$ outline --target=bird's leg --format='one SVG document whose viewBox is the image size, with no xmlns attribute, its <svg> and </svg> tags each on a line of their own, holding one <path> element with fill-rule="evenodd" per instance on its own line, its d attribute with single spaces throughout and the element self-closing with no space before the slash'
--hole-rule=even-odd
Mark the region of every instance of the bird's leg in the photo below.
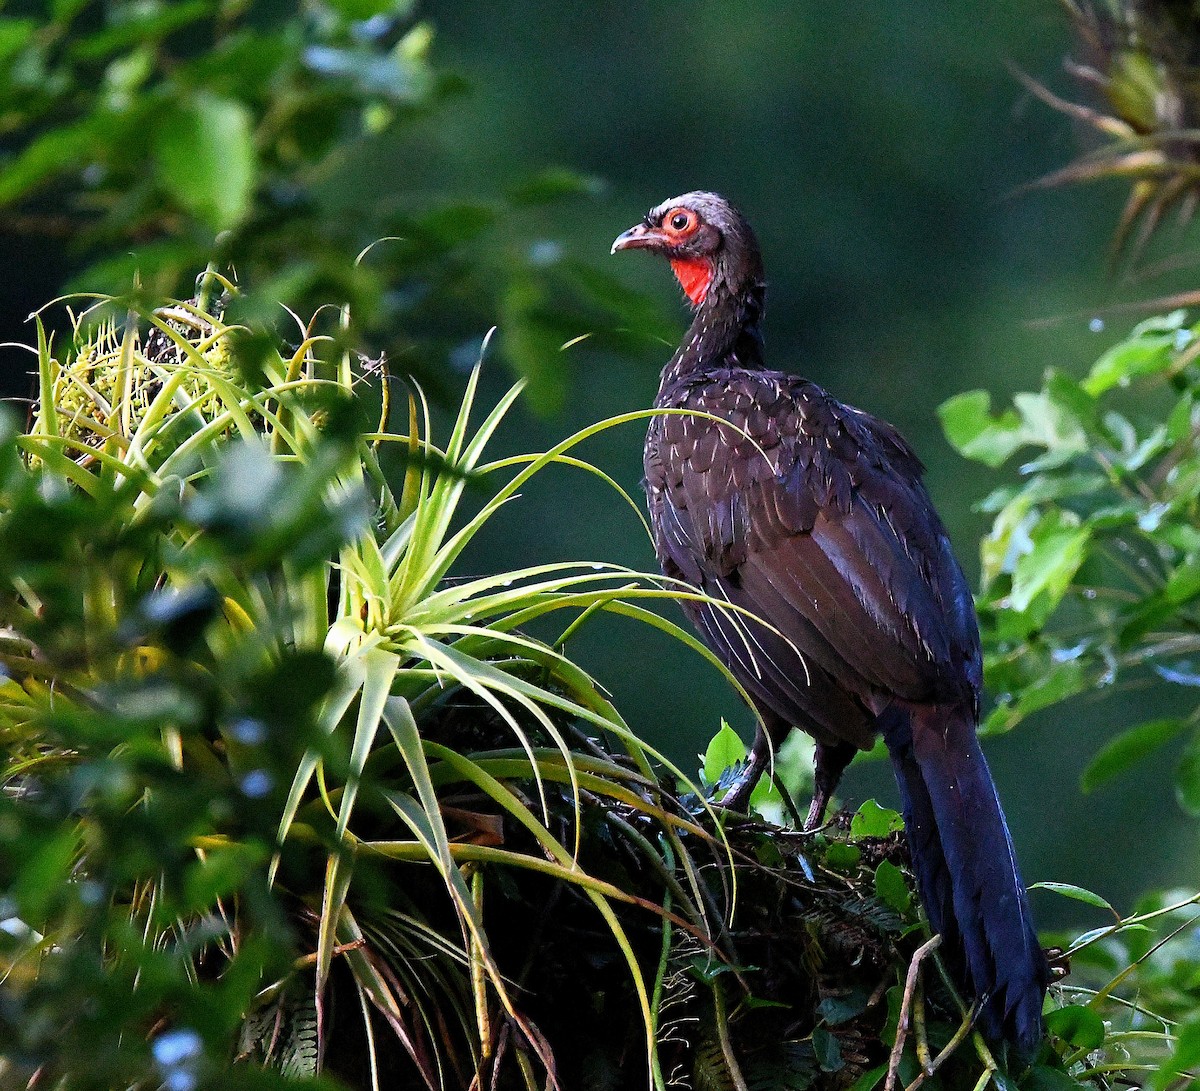
<svg viewBox="0 0 1200 1091">
<path fill-rule="evenodd" d="M 762 775 L 769 765 L 772 751 L 772 739 L 781 739 L 787 734 L 788 726 L 773 716 L 766 719 L 767 729 L 760 722 L 756 727 L 755 738 L 745 763 L 732 785 L 720 799 L 718 805 L 724 809 L 745 813 L 749 799 Z"/>
<path fill-rule="evenodd" d="M 804 826 L 805 831 L 813 830 L 823 823 L 829 800 L 836 788 L 846 767 L 853 758 L 858 749 L 853 744 L 843 742 L 831 745 L 817 742 L 815 753 L 815 779 L 813 799 Z"/>
<path fill-rule="evenodd" d="M 756 730 L 755 740 L 744 764 L 731 786 L 719 800 L 718 805 L 724 809 L 745 813 L 748 801 L 769 762 L 770 749 L 768 740 L 760 725 Z"/>
</svg>

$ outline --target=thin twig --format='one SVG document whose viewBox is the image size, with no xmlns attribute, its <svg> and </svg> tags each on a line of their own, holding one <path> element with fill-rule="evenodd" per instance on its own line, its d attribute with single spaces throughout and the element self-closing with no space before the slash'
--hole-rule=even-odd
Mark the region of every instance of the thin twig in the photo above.
<svg viewBox="0 0 1200 1091">
<path fill-rule="evenodd" d="M 923 991 L 919 990 L 914 993 L 912 1005 L 912 1015 L 915 1032 L 915 1048 L 918 1061 L 923 1071 L 932 1071 L 932 1061 L 926 1032 L 925 1015 L 925 1008 Z"/>
<path fill-rule="evenodd" d="M 366 946 L 366 939 L 360 938 L 343 944 L 335 945 L 331 951 L 331 957 L 337 957 L 351 951 L 357 950 Z M 311 967 L 316 965 L 318 956 L 315 951 L 298 957 L 294 963 L 294 968 L 298 970 Z"/>
<path fill-rule="evenodd" d="M 910 1011 L 918 982 L 920 965 L 924 958 L 939 946 L 943 937 L 938 933 L 916 950 L 909 965 L 897 1022 L 896 1037 L 889 1059 L 887 1075 L 883 1091 L 895 1091 L 901 1060 L 909 1026 Z"/>
<path fill-rule="evenodd" d="M 729 1034 L 728 1014 L 725 1002 L 723 983 L 719 977 L 713 981 L 714 1018 L 716 1031 L 728 1073 L 736 1091 L 750 1091 L 737 1061 Z"/>
<path fill-rule="evenodd" d="M 904 1091 L 916 1091 L 924 1083 L 926 1079 L 933 1075 L 941 1066 L 960 1046 L 970 1033 L 974 1022 L 974 1011 L 968 1010 L 961 1023 L 948 1043 L 928 1065 L 924 1066 L 923 1070 L 912 1083 L 906 1087 Z"/>
</svg>

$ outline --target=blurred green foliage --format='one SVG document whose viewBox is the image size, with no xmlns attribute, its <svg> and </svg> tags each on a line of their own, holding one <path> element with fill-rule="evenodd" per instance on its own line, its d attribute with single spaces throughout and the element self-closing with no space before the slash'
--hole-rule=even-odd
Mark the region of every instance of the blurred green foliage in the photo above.
<svg viewBox="0 0 1200 1091">
<path fill-rule="evenodd" d="M 596 182 L 561 168 L 527 172 L 501 197 L 455 198 L 410 187 L 403 176 L 387 180 L 386 196 L 349 211 L 330 196 L 371 142 L 414 126 L 464 88 L 462 80 L 431 64 L 432 27 L 416 18 L 411 0 L 317 0 L 298 6 L 237 0 L 115 0 L 51 3 L 39 17 L 0 15 L 0 131 L 11 150 L 0 159 L 0 200 L 8 231 L 63 241 L 76 255 L 72 286 L 88 292 L 124 292 L 136 281 L 152 300 L 191 292 L 191 279 L 210 262 L 254 284 L 254 298 L 238 302 L 261 318 L 281 315 L 280 302 L 309 314 L 333 298 L 348 303 L 356 337 L 381 342 L 446 400 L 459 380 L 447 383 L 442 361 L 456 351 L 460 372 L 470 368 L 485 330 L 502 320 L 501 350 L 516 372 L 533 380 L 530 397 L 544 411 L 561 405 L 565 390 L 557 360 L 562 343 L 586 333 L 625 345 L 665 332 L 661 317 L 605 273 L 561 260 L 557 247 L 513 238 L 509 222 L 521 211 L 594 193 Z"/>
<path fill-rule="evenodd" d="M 294 911 L 270 892 L 265 875 L 277 842 L 278 809 L 301 755 L 312 749 L 343 768 L 347 757 L 318 725 L 318 710 L 336 681 L 335 663 L 318 646 L 299 638 L 277 584 L 284 559 L 296 577 L 325 564 L 328 551 L 366 526 L 362 498 L 332 496 L 329 486 L 355 452 L 345 433 L 329 432 L 327 458 L 266 473 L 255 459 L 211 464 L 212 450 L 193 445 L 192 472 L 209 462 L 197 489 L 182 489 L 184 478 L 155 479 L 160 460 L 120 462 L 122 444 L 84 450 L 72 482 L 46 466 L 62 448 L 47 431 L 32 443 L 50 457 L 28 459 L 6 419 L 0 478 L 5 680 L 0 690 L 5 789 L 0 801 L 0 871 L 4 893 L 3 1079 L 84 1087 L 275 1087 L 282 1079 L 244 1068 L 231 1071 L 222 1055 L 266 983 L 293 972 L 300 942 Z M 193 427 L 174 430 L 166 451 L 177 452 Z M 256 600 L 263 611 L 255 625 L 245 611 Z"/>
<path fill-rule="evenodd" d="M 483 1071 L 499 1085 L 531 1064 L 553 1071 L 558 1044 L 526 1014 L 509 915 L 550 879 L 574 888 L 623 991 L 612 1033 L 655 1064 L 648 972 L 612 904 L 653 905 L 668 859 L 694 871 L 681 827 L 707 846 L 719 843 L 671 800 L 662 803 L 646 751 L 583 670 L 522 627 L 569 611 L 559 645 L 593 614 L 613 610 L 697 642 L 636 603 L 670 594 L 625 567 L 556 562 L 464 579 L 452 575 L 465 543 L 537 472 L 560 461 L 587 471 L 566 440 L 553 454 L 485 462 L 487 444 L 521 389 L 517 386 L 475 426 L 471 419 L 477 371 L 443 448 L 432 445 L 428 409 L 414 393 L 398 413 L 408 432 L 388 430 L 390 385 L 379 362 L 356 363 L 315 320 L 294 350 L 265 327 L 229 326 L 221 314 L 238 296 L 226 288 L 213 311 L 182 301 L 142 315 L 123 300 L 93 304 L 63 352 L 39 338 L 40 403 L 24 436 L 9 429 L 0 448 L 0 615 L 5 623 L 0 718 L 5 757 L 0 807 L 2 1077 L 73 1088 L 275 1086 L 252 1062 L 311 1079 L 327 1068 L 360 1085 L 377 1085 L 381 1072 L 429 1086 Z M 644 892 L 592 873 L 581 861 L 593 817 L 583 812 L 585 796 L 650 824 L 624 848 L 653 857 Z M 672 878 L 674 916 L 715 953 L 709 905 Z M 497 483 L 460 521 L 458 513 L 484 478 Z M 638 909 L 641 934 L 659 919 Z M 583 732 L 605 733 L 605 750 Z"/>
<path fill-rule="evenodd" d="M 1162 682 L 1188 690 L 1200 685 L 1200 536 L 1195 529 L 1200 518 L 1200 344 L 1183 311 L 1145 321 L 1103 354 L 1081 380 L 1055 368 L 1047 372 L 1041 391 L 1016 394 L 1013 407 L 994 414 L 985 391 L 957 395 L 940 409 L 949 439 L 965 456 L 998 467 L 1020 454 L 1019 482 L 997 488 L 979 505 L 994 521 L 981 546 L 982 590 L 978 605 L 987 654 L 987 683 L 997 702 L 984 727 L 1005 732 L 1033 712 L 1089 690 Z M 1185 717 L 1153 719 L 1128 729 L 1107 743 L 1084 772 L 1083 788 L 1089 792 L 1182 733 L 1191 738 L 1176 769 L 1176 797 L 1190 814 L 1200 814 L 1200 739 L 1194 735 L 1200 708 Z"/>
</svg>

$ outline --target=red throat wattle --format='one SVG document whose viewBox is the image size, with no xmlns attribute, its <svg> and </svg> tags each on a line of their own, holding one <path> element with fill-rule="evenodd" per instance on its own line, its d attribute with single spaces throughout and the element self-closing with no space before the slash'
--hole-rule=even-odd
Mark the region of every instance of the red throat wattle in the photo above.
<svg viewBox="0 0 1200 1091">
<path fill-rule="evenodd" d="M 700 306 L 705 300 L 713 275 L 713 269 L 710 261 L 703 258 L 696 259 L 671 259 L 670 264 L 680 284 L 693 306 Z"/>
</svg>

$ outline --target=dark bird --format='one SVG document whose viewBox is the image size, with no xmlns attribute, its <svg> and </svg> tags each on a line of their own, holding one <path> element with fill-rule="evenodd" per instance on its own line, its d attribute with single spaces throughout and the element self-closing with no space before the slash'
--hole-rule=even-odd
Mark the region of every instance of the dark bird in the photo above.
<svg viewBox="0 0 1200 1091">
<path fill-rule="evenodd" d="M 716 193 L 692 192 L 665 202 L 614 241 L 612 250 L 647 249 L 667 257 L 694 310 L 693 322 L 662 374 L 655 408 L 688 412 L 657 415 L 649 426 L 644 453 L 645 483 L 656 550 L 664 575 L 693 585 L 714 602 L 683 604 L 705 640 L 749 693 L 761 720 L 744 772 L 721 803 L 741 808 L 769 760 L 772 747 L 798 726 L 816 739 L 816 790 L 806 826 L 818 826 L 847 762 L 882 733 L 893 762 L 914 869 L 925 910 L 956 980 L 978 1005 L 980 1026 L 991 1039 L 1012 1041 L 1026 1056 L 1041 1042 L 1048 965 L 1037 938 L 1006 822 L 976 733 L 982 681 L 981 652 L 971 593 L 924 485 L 920 460 L 892 425 L 838 401 L 812 381 L 768 368 L 763 351 L 764 276 L 757 239 L 745 218 Z"/>
</svg>

